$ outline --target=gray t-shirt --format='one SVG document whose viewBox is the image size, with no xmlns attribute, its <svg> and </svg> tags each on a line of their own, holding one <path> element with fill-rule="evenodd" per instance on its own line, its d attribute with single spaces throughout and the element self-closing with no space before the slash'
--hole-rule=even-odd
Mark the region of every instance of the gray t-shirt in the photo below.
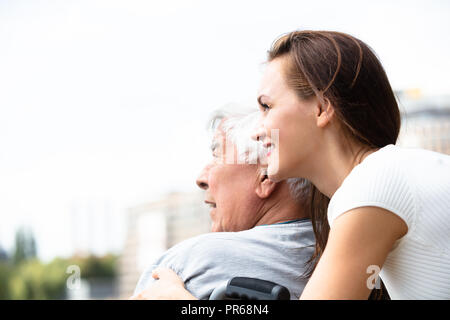
<svg viewBox="0 0 450 320">
<path fill-rule="evenodd" d="M 140 292 L 155 280 L 151 276 L 152 270 L 158 266 L 171 268 L 183 279 L 186 289 L 199 299 L 208 299 L 214 289 L 230 279 L 237 276 L 257 278 L 274 282 L 287 287 L 291 294 L 291 299 L 298 299 L 308 281 L 302 276 L 306 269 L 305 265 L 314 252 L 315 239 L 310 219 L 304 219 L 296 222 L 258 226 L 248 230 L 237 232 L 218 232 L 203 234 L 179 243 L 168 250 L 142 273 L 135 290 L 135 294 Z"/>
</svg>

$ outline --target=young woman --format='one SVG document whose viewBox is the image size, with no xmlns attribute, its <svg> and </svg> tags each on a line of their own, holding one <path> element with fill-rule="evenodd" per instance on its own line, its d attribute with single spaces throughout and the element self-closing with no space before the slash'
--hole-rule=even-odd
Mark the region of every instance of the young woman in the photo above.
<svg viewBox="0 0 450 320">
<path fill-rule="evenodd" d="M 269 52 L 268 64 L 257 96 L 262 115 L 259 127 L 253 136 L 268 148 L 268 174 L 270 179 L 277 181 L 292 177 L 308 178 L 316 187 L 312 194 L 313 223 L 315 228 L 317 265 L 302 295 L 301 299 L 367 299 L 378 271 L 392 299 L 450 299 L 450 172 L 450 156 L 419 149 L 407 149 L 395 146 L 400 127 L 400 114 L 396 100 L 384 70 L 374 53 L 365 43 L 347 34 L 325 31 L 296 31 L 283 36 L 276 41 Z M 155 273 L 168 290 L 158 298 L 178 297 L 187 298 L 178 279 L 166 269 Z M 329 202 L 327 211 L 320 205 Z"/>
</svg>

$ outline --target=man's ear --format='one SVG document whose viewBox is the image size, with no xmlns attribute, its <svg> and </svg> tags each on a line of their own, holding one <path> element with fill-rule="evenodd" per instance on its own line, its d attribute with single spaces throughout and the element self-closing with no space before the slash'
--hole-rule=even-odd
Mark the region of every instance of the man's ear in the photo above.
<svg viewBox="0 0 450 320">
<path fill-rule="evenodd" d="M 316 120 L 317 126 L 322 128 L 326 126 L 331 120 L 334 116 L 335 115 L 334 108 L 330 102 L 327 98 L 324 98 L 322 102 L 318 101 L 316 108 Z"/>
<path fill-rule="evenodd" d="M 267 174 L 261 174 L 260 178 L 256 186 L 255 192 L 259 198 L 264 199 L 268 198 L 272 193 L 275 189 L 277 183 L 272 181 L 268 178 Z"/>
</svg>

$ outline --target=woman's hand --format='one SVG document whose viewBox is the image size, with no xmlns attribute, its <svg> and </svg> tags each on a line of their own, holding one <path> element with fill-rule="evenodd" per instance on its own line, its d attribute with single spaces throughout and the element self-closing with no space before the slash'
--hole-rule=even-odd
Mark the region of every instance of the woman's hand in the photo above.
<svg viewBox="0 0 450 320">
<path fill-rule="evenodd" d="M 133 296 L 129 299 L 134 300 L 194 300 L 198 299 L 192 295 L 184 288 L 184 284 L 182 280 L 175 272 L 168 268 L 156 268 L 152 273 L 152 277 L 157 280 L 145 289 L 136 295 Z"/>
</svg>

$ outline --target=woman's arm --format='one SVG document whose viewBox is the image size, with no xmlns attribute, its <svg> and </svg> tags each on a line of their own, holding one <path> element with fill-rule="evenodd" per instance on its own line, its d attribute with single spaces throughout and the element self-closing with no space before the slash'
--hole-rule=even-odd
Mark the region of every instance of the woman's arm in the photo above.
<svg viewBox="0 0 450 320">
<path fill-rule="evenodd" d="M 170 269 L 166 268 L 158 268 L 152 271 L 152 277 L 159 280 L 154 282 L 144 290 L 130 298 L 132 300 L 197 300 L 197 298 L 192 295 L 185 289 L 184 284 L 182 280 L 175 272 Z"/>
<path fill-rule="evenodd" d="M 299 299 L 367 299 L 371 291 L 368 285 L 368 279 L 373 273 L 373 269 L 368 270 L 368 266 L 377 266 L 380 270 L 395 242 L 407 233 L 407 225 L 401 218 L 389 211 L 378 207 L 360 207 L 352 210 L 336 218 L 330 231 L 328 241 L 323 254 L 314 272 Z"/>
</svg>

